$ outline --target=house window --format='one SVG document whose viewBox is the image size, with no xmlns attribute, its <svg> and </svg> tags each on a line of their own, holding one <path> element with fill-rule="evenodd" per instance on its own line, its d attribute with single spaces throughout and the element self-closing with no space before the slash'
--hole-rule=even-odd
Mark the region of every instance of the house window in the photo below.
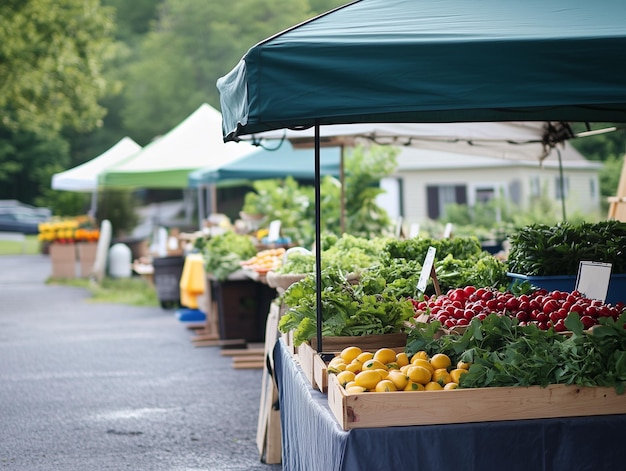
<svg viewBox="0 0 626 471">
<path fill-rule="evenodd" d="M 555 179 L 555 199 L 567 199 L 569 192 L 569 180 L 566 175 L 563 180 L 563 184 L 561 184 L 561 179 L 558 175 Z"/>
<path fill-rule="evenodd" d="M 590 196 L 591 198 L 595 198 L 597 196 L 596 193 L 596 183 L 595 179 L 591 178 L 590 181 Z"/>
<path fill-rule="evenodd" d="M 514 179 L 509 184 L 509 193 L 510 199 L 515 205 L 520 205 L 522 201 L 522 182 L 518 179 Z"/>
<path fill-rule="evenodd" d="M 445 214 L 445 206 L 448 204 L 467 204 L 467 189 L 465 185 L 430 185 L 426 187 L 427 195 L 427 201 L 428 217 L 431 219 L 437 219 Z"/>
<path fill-rule="evenodd" d="M 540 180 L 538 176 L 535 176 L 530 178 L 530 196 L 533 197 L 538 197 L 541 195 Z"/>
<path fill-rule="evenodd" d="M 476 203 L 486 203 L 494 199 L 495 195 L 495 190 L 492 186 L 487 188 L 476 188 L 475 193 Z"/>
</svg>

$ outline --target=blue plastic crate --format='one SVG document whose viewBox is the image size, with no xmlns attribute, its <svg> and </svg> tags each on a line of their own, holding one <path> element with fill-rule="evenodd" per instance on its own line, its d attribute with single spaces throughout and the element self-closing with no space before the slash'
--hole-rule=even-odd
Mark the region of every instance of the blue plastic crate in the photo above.
<svg viewBox="0 0 626 471">
<path fill-rule="evenodd" d="M 517 280 L 524 281 L 528 281 L 535 286 L 551 291 L 555 290 L 571 292 L 575 289 L 576 281 L 577 276 L 566 276 L 562 275 L 550 276 L 529 276 L 510 272 L 506 274 L 514 282 Z M 605 303 L 615 304 L 618 302 L 626 302 L 626 274 L 612 274 L 610 280 L 606 299 Z"/>
</svg>

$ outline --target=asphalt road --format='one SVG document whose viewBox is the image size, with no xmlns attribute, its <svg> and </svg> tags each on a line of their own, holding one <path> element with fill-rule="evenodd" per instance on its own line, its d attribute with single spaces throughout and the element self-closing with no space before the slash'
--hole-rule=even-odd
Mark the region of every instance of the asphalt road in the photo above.
<svg viewBox="0 0 626 471">
<path fill-rule="evenodd" d="M 230 358 L 222 356 L 218 347 L 193 348 L 190 340 L 193 334 L 175 318 L 173 311 L 89 302 L 89 293 L 82 289 L 44 284 L 51 272 L 47 256 L 0 256 L 0 469 L 29 471 L 141 470 L 199 471 L 204 470 L 244 471 L 277 471 L 282 466 L 262 464 L 255 444 L 262 374 L 262 370 L 234 370 Z"/>
</svg>

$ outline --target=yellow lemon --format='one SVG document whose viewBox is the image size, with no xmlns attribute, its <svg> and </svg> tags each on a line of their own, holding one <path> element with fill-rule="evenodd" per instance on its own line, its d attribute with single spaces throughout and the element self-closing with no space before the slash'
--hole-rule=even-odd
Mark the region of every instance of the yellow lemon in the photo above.
<svg viewBox="0 0 626 471">
<path fill-rule="evenodd" d="M 377 360 L 384 364 L 390 363 L 396 361 L 396 352 L 390 348 L 379 348 L 374 354 L 373 359 Z"/>
<path fill-rule="evenodd" d="M 333 365 L 339 363 L 346 363 L 341 356 L 335 356 L 330 360 L 329 365 Z"/>
<path fill-rule="evenodd" d="M 386 379 L 389 373 L 389 369 L 388 371 L 385 367 L 384 369 L 376 369 L 375 371 L 379 372 L 379 375 L 380 373 L 382 379 Z"/>
<path fill-rule="evenodd" d="M 424 386 L 425 390 L 428 391 L 443 390 L 443 389 L 442 385 L 437 382 L 431 381 Z"/>
<path fill-rule="evenodd" d="M 363 393 L 367 391 L 367 390 L 368 389 L 361 386 L 355 385 L 348 388 L 346 388 L 346 393 L 349 394 L 354 394 Z"/>
<path fill-rule="evenodd" d="M 468 370 L 460 368 L 459 368 L 451 370 L 450 372 L 450 376 L 452 380 L 452 382 L 459 384 L 461 376 L 468 373 Z"/>
<path fill-rule="evenodd" d="M 398 390 L 403 390 L 408 383 L 409 379 L 406 375 L 398 370 L 393 370 L 389 372 L 387 379 L 391 380 Z"/>
<path fill-rule="evenodd" d="M 356 375 L 354 380 L 357 386 L 360 386 L 367 389 L 375 388 L 376 384 L 382 380 L 382 378 L 379 372 L 374 370 L 365 370 L 367 371 L 362 371 Z"/>
<path fill-rule="evenodd" d="M 463 362 L 461 359 L 457 364 L 457 369 L 461 369 L 468 370 L 471 365 L 471 363 L 467 362 Z"/>
<path fill-rule="evenodd" d="M 368 370 L 383 369 L 387 369 L 384 363 L 380 362 L 379 360 L 371 359 L 372 360 L 365 361 L 363 364 L 362 369 L 363 371 Z"/>
<path fill-rule="evenodd" d="M 444 368 L 439 368 L 441 369 L 436 369 L 431 380 L 437 382 L 443 386 L 453 381 L 448 371 Z"/>
<path fill-rule="evenodd" d="M 435 370 L 444 368 L 447 369 L 451 366 L 451 361 L 449 357 L 445 354 L 441 353 L 437 353 L 430 359 L 430 363 L 432 364 L 435 369 Z"/>
<path fill-rule="evenodd" d="M 419 383 L 416 383 L 412 381 L 408 381 L 407 385 L 405 386 L 404 391 L 412 391 L 410 392 L 417 391 L 424 391 L 425 389 L 424 385 Z"/>
<path fill-rule="evenodd" d="M 458 384 L 454 382 L 450 382 L 445 385 L 443 389 L 445 390 L 449 390 L 456 389 L 458 388 Z"/>
<path fill-rule="evenodd" d="M 329 364 L 327 369 L 328 373 L 337 374 L 345 370 L 347 368 L 346 367 L 345 363 L 336 363 L 333 365 Z"/>
<path fill-rule="evenodd" d="M 362 363 L 356 359 L 354 359 L 351 363 L 346 366 L 346 370 L 348 371 L 352 371 L 353 373 L 357 373 L 361 371 L 362 367 Z"/>
<path fill-rule="evenodd" d="M 397 389 L 393 382 L 387 379 L 383 379 L 376 385 L 375 390 L 377 392 L 384 392 L 397 391 Z"/>
<path fill-rule="evenodd" d="M 409 364 L 409 360 L 407 354 L 404 352 L 400 352 L 396 354 L 396 363 L 401 367 L 405 366 Z"/>
<path fill-rule="evenodd" d="M 434 373 L 435 368 L 433 366 L 428 360 L 426 360 L 418 358 L 419 359 L 412 360 L 411 364 L 414 366 L 419 366 L 423 367 L 427 369 L 432 373 L 430 374 Z"/>
<path fill-rule="evenodd" d="M 355 377 L 355 373 L 346 370 L 337 374 L 337 378 L 340 384 L 344 387 L 345 387 L 348 382 L 353 381 L 354 381 Z"/>
<path fill-rule="evenodd" d="M 347 365 L 351 362 L 356 358 L 362 353 L 362 351 L 359 347 L 355 346 L 349 346 L 351 347 L 346 347 L 340 354 L 340 356 L 344 361 Z"/>
<path fill-rule="evenodd" d="M 429 360 L 429 356 L 426 351 L 422 351 L 424 350 L 416 352 L 411 358 L 411 361 L 419 359 L 428 360 Z"/>
<path fill-rule="evenodd" d="M 410 380 L 416 383 L 422 384 L 424 385 L 431 381 L 432 374 L 430 370 L 422 366 L 413 366 L 407 371 L 407 375 Z"/>
<path fill-rule="evenodd" d="M 373 353 L 365 351 L 366 352 L 363 352 L 356 357 L 361 363 L 363 363 L 373 358 Z"/>
</svg>

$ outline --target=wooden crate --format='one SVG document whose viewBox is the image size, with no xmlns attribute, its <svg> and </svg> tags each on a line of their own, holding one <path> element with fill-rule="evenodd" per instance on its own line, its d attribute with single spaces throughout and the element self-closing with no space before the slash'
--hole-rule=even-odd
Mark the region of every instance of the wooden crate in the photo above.
<svg viewBox="0 0 626 471">
<path fill-rule="evenodd" d="M 551 385 L 545 388 L 537 386 L 527 387 L 503 387 L 413 392 L 400 392 L 347 394 L 334 375 L 329 375 L 328 392 L 329 407 L 344 430 L 360 428 L 460 423 L 599 415 L 622 414 L 626 413 L 626 395 L 618 395 L 613 388 L 587 387 L 560 385 Z"/>
<path fill-rule="evenodd" d="M 308 342 L 304 342 L 295 348 L 295 353 L 299 362 L 301 368 L 305 376 L 309 381 L 312 387 L 316 387 L 313 374 L 313 365 L 314 357 L 317 356 L 317 353 L 311 346 Z"/>
<path fill-rule="evenodd" d="M 392 348 L 398 351 L 403 351 L 406 345 L 406 341 L 407 335 L 402 333 L 390 334 L 359 336 L 324 337 L 322 344 L 325 353 L 319 353 L 316 349 L 317 343 L 314 337 L 310 343 L 304 343 L 296 348 L 300 363 L 305 375 L 309 380 L 312 386 L 325 393 L 327 391 L 328 381 L 327 364 L 321 356 L 327 357 L 327 362 L 335 355 L 339 354 L 344 348 L 351 346 L 357 346 L 364 351 L 370 351 L 373 353 L 380 348 Z"/>
</svg>

